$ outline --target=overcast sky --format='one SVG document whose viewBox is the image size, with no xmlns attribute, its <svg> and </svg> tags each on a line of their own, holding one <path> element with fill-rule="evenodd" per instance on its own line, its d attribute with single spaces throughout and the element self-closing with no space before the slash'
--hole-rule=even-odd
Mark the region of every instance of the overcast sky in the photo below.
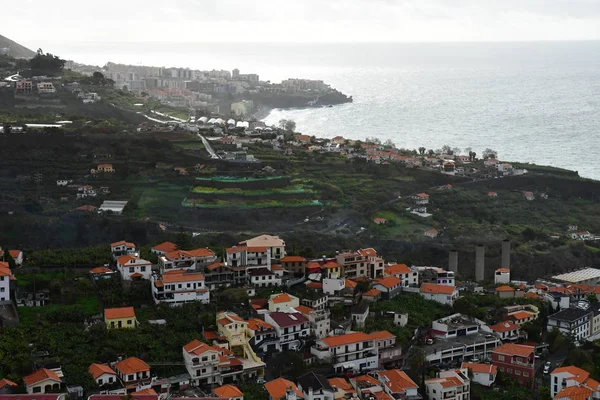
<svg viewBox="0 0 600 400">
<path fill-rule="evenodd" d="M 434 41 L 575 40 L 600 39 L 600 0 L 166 0 L 107 0 L 96 2 L 76 0 L 20 0 L 10 2 L 10 6 L 3 7 L 0 33 L 33 49 L 42 44 L 53 42 L 65 43 L 78 41 L 105 42 L 123 41 L 138 42 L 273 42 Z"/>
</svg>

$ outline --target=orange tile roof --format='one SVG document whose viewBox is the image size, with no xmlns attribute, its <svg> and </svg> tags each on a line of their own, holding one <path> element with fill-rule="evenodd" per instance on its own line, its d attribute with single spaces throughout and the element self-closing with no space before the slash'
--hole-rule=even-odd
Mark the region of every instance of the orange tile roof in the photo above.
<svg viewBox="0 0 600 400">
<path fill-rule="evenodd" d="M 534 347 L 525 345 L 512 344 L 504 344 L 492 350 L 493 353 L 498 353 L 507 355 L 511 355 L 523 357 L 527 357 L 534 353 Z"/>
<path fill-rule="evenodd" d="M 377 400 L 393 400 L 395 399 L 383 391 L 379 391 L 379 392 L 372 393 L 373 397 Z"/>
<path fill-rule="evenodd" d="M 42 368 L 35 371 L 31 374 L 22 378 L 26 386 L 30 386 L 48 379 L 55 380 L 60 382 L 61 381 L 57 374 L 53 371 L 45 368 Z"/>
<path fill-rule="evenodd" d="M 302 314 L 307 315 L 313 312 L 313 309 L 310 307 L 303 305 L 301 305 L 297 307 L 294 309 Z"/>
<path fill-rule="evenodd" d="M 2 389 L 8 386 L 12 387 L 16 387 L 19 386 L 15 383 L 5 378 L 1 379 L 0 380 L 0 389 Z"/>
<path fill-rule="evenodd" d="M 103 274 L 110 273 L 114 272 L 109 268 L 105 267 L 96 267 L 89 271 L 89 273 L 94 274 Z"/>
<path fill-rule="evenodd" d="M 368 292 L 363 293 L 363 296 L 374 297 L 380 294 L 382 292 L 375 288 L 373 288 L 367 291 Z"/>
<path fill-rule="evenodd" d="M 211 346 L 196 339 L 191 342 L 185 345 L 184 349 L 187 353 L 192 354 L 198 356 L 205 353 L 205 352 L 212 351 L 219 353 L 220 351 L 219 347 Z"/>
<path fill-rule="evenodd" d="M 374 386 L 379 385 L 382 383 L 380 381 L 373 377 L 368 375 L 362 375 L 351 379 L 358 383 L 362 386 L 366 386 L 367 384 L 370 386 Z"/>
<path fill-rule="evenodd" d="M 395 264 L 386 268 L 384 271 L 385 274 L 392 275 L 403 274 L 412 273 L 412 270 L 405 264 Z"/>
<path fill-rule="evenodd" d="M 510 321 L 504 321 L 491 326 L 489 327 L 496 332 L 502 333 L 514 330 L 518 330 L 519 326 Z"/>
<path fill-rule="evenodd" d="M 372 339 L 376 340 L 380 340 L 391 339 L 396 337 L 395 335 L 385 330 L 381 331 L 378 331 L 372 332 L 369 334 Z"/>
<path fill-rule="evenodd" d="M 418 388 L 417 384 L 403 371 L 398 369 L 392 369 L 394 370 L 380 371 L 379 375 L 387 377 L 388 381 L 384 383 L 389 389 L 393 393 L 401 393 L 410 388 Z"/>
<path fill-rule="evenodd" d="M 295 391 L 298 398 L 303 398 L 303 394 L 298 389 L 296 385 L 292 382 L 284 378 L 279 378 L 268 382 L 263 385 L 273 400 L 285 399 L 287 390 L 291 389 Z"/>
<path fill-rule="evenodd" d="M 11 270 L 3 265 L 2 264 L 4 263 L 0 263 L 0 276 L 12 276 Z"/>
<path fill-rule="evenodd" d="M 400 284 L 401 280 L 395 276 L 390 276 L 377 280 L 376 284 L 381 285 L 388 289 L 392 289 L 395 286 Z"/>
<path fill-rule="evenodd" d="M 582 382 L 590 376 L 589 372 L 575 366 L 564 366 L 566 367 L 561 367 L 557 368 L 552 371 L 552 374 L 567 373 L 571 375 L 573 376 L 571 377 L 581 377 L 580 381 Z"/>
<path fill-rule="evenodd" d="M 144 389 L 131 393 L 132 397 L 134 395 L 146 395 L 157 396 L 157 392 L 153 389 L 151 388 L 146 388 L 148 389 Z"/>
<path fill-rule="evenodd" d="M 207 248 L 198 248 L 187 252 L 193 257 L 210 257 L 215 256 L 215 253 L 211 250 Z"/>
<path fill-rule="evenodd" d="M 193 273 L 167 274 L 163 274 L 162 279 L 164 283 L 190 282 L 195 281 L 203 281 L 205 278 L 202 273 L 197 273 L 191 272 Z"/>
<path fill-rule="evenodd" d="M 307 263 L 307 267 L 308 269 L 321 268 L 321 266 L 318 262 L 312 261 Z"/>
<path fill-rule="evenodd" d="M 504 268 L 500 268 L 498 269 L 494 272 L 506 273 L 510 273 L 510 269 Z"/>
<path fill-rule="evenodd" d="M 128 247 L 135 247 L 135 244 L 130 242 L 127 242 L 123 240 L 117 242 L 111 243 L 111 247 L 114 247 L 122 245 L 126 245 Z"/>
<path fill-rule="evenodd" d="M 548 286 L 544 284 L 538 284 L 540 283 L 534 285 L 535 290 L 536 289 L 543 290 L 548 290 Z"/>
<path fill-rule="evenodd" d="M 256 331 L 261 329 L 259 328 L 266 329 L 274 329 L 274 327 L 270 324 L 260 319 L 256 318 L 252 319 L 248 319 L 248 328 L 251 330 Z"/>
<path fill-rule="evenodd" d="M 516 290 L 512 287 L 507 285 L 503 285 L 496 288 L 496 292 L 513 292 Z"/>
<path fill-rule="evenodd" d="M 135 373 L 148 371 L 150 370 L 150 366 L 140 359 L 136 357 L 130 357 L 117 363 L 114 367 L 122 373 L 125 374 L 131 374 Z"/>
<path fill-rule="evenodd" d="M 320 282 L 310 282 L 306 284 L 306 287 L 312 289 L 321 289 L 323 288 L 323 284 Z"/>
<path fill-rule="evenodd" d="M 345 279 L 344 282 L 344 284 L 345 288 L 349 288 L 353 289 L 357 286 L 357 282 L 353 281 L 349 279 Z"/>
<path fill-rule="evenodd" d="M 420 288 L 420 293 L 446 294 L 449 295 L 453 294 L 455 290 L 455 287 L 451 286 L 434 284 L 430 283 L 423 283 L 421 287 Z"/>
<path fill-rule="evenodd" d="M 306 259 L 302 257 L 298 256 L 287 256 L 280 259 L 280 262 L 284 263 L 287 262 L 306 262 Z"/>
<path fill-rule="evenodd" d="M 526 311 L 519 311 L 508 315 L 511 316 L 517 320 L 521 320 L 524 319 L 529 318 L 535 315 L 534 313 Z"/>
<path fill-rule="evenodd" d="M 143 274 L 142 274 L 138 272 L 131 274 L 131 277 L 137 278 L 139 277 L 143 277 Z"/>
<path fill-rule="evenodd" d="M 524 295 L 524 298 L 533 299 L 540 299 L 540 297 L 537 293 L 533 292 L 529 292 Z"/>
<path fill-rule="evenodd" d="M 359 249 L 358 251 L 362 256 L 367 257 L 375 257 L 377 256 L 377 252 L 375 249 L 371 248 L 366 248 L 368 249 Z"/>
<path fill-rule="evenodd" d="M 22 251 L 20 250 L 8 250 L 8 252 L 13 259 L 15 259 L 19 257 L 21 255 Z"/>
<path fill-rule="evenodd" d="M 88 371 L 96 380 L 99 377 L 104 374 L 116 375 L 116 372 L 109 367 L 108 365 L 94 363 L 89 366 Z"/>
<path fill-rule="evenodd" d="M 477 363 L 463 362 L 461 365 L 461 369 L 470 369 L 472 372 L 477 373 L 486 373 L 493 374 L 493 375 L 497 374 L 497 366 L 490 364 L 481 364 Z"/>
<path fill-rule="evenodd" d="M 430 196 L 426 193 L 419 193 L 415 195 L 416 197 L 423 198 L 427 198 Z"/>
<path fill-rule="evenodd" d="M 134 307 L 122 307 L 120 308 L 113 308 L 105 309 L 104 311 L 105 319 L 135 318 L 135 314 Z"/>
<path fill-rule="evenodd" d="M 329 269 L 339 268 L 340 266 L 339 264 L 333 261 L 330 261 L 328 262 L 322 266 L 322 268 Z"/>
<path fill-rule="evenodd" d="M 129 261 L 136 260 L 136 265 L 150 265 L 151 263 L 145 260 L 140 259 L 140 258 L 127 255 L 126 256 L 122 256 L 118 258 L 116 260 L 118 264 L 123 265 L 127 264 Z M 138 262 L 140 261 L 145 261 L 144 263 Z"/>
<path fill-rule="evenodd" d="M 176 244 L 168 241 L 161 243 L 153 247 L 152 246 L 152 250 L 168 253 L 174 251 L 178 248 Z"/>
<path fill-rule="evenodd" d="M 276 304 L 288 302 L 292 301 L 292 298 L 286 293 L 281 293 L 271 297 L 271 301 Z"/>
<path fill-rule="evenodd" d="M 342 390 L 348 393 L 355 393 L 356 391 L 352 386 L 346 379 L 342 378 L 331 378 L 327 380 L 329 381 L 328 382 L 332 387 L 336 387 L 337 389 Z"/>
<path fill-rule="evenodd" d="M 587 400 L 593 393 L 593 391 L 585 387 L 577 386 L 571 386 L 564 389 L 557 393 L 554 399 L 561 400 L 563 399 L 568 400 Z"/>
<path fill-rule="evenodd" d="M 221 262 L 218 261 L 206 267 L 207 270 L 211 271 L 216 269 L 220 267 L 225 267 L 225 264 Z"/>
<path fill-rule="evenodd" d="M 272 264 L 271 267 L 271 271 L 281 271 L 286 270 L 279 264 Z"/>
<path fill-rule="evenodd" d="M 236 386 L 228 384 L 229 385 L 224 385 L 213 389 L 214 393 L 219 397 L 228 398 L 233 398 L 242 397 L 243 393 Z"/>
<path fill-rule="evenodd" d="M 351 333 L 338 336 L 332 336 L 321 339 L 324 343 L 331 347 L 335 347 L 345 345 L 361 342 L 372 340 L 372 338 L 367 334 L 363 332 L 354 332 L 356 333 Z"/>
</svg>

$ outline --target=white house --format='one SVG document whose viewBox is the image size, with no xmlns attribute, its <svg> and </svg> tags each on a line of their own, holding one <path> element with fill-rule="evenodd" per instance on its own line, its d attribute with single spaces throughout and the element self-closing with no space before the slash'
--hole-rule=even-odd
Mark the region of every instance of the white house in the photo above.
<svg viewBox="0 0 600 400">
<path fill-rule="evenodd" d="M 137 257 L 139 257 L 139 254 L 136 249 L 136 245 L 133 243 L 124 241 L 120 241 L 111 244 L 111 253 L 115 261 L 119 257 L 127 255 Z"/>
<path fill-rule="evenodd" d="M 600 388 L 597 381 L 593 380 L 590 376 L 589 372 L 575 366 L 568 366 L 554 369 L 550 375 L 550 390 L 552 399 L 587 399 L 591 398 L 595 399 L 600 398 Z M 579 397 L 574 395 L 579 393 Z"/>
<path fill-rule="evenodd" d="M 88 371 L 93 377 L 97 384 L 101 387 L 105 385 L 110 385 L 116 383 L 118 380 L 116 372 L 108 365 L 94 363 L 89 366 Z"/>
<path fill-rule="evenodd" d="M 338 293 L 346 287 L 344 278 L 334 277 L 336 278 L 324 278 L 322 282 L 323 284 L 323 292 L 329 295 L 333 295 Z"/>
<path fill-rule="evenodd" d="M 369 314 L 369 301 L 363 300 L 358 304 L 352 307 L 351 312 L 351 320 L 353 325 L 359 328 L 365 327 L 364 326 L 367 318 Z"/>
<path fill-rule="evenodd" d="M 331 329 L 330 316 L 329 310 L 324 309 L 320 310 L 316 310 L 312 308 L 307 306 L 302 305 L 295 308 L 295 310 L 303 315 L 309 320 L 311 328 L 311 332 L 318 338 L 322 338 L 327 337 Z"/>
<path fill-rule="evenodd" d="M 302 341 L 310 336 L 310 324 L 307 318 L 300 313 L 273 312 L 269 314 L 265 314 L 265 322 L 266 322 L 274 327 L 280 340 L 280 346 L 282 351 L 292 350 L 296 350 L 301 347 Z"/>
<path fill-rule="evenodd" d="M 381 298 L 388 300 L 394 297 L 399 294 L 402 290 L 402 281 L 395 276 L 389 276 L 377 280 L 373 287 L 381 292 Z"/>
<path fill-rule="evenodd" d="M 270 312 L 281 311 L 285 312 L 293 308 L 298 307 L 300 303 L 298 297 L 284 293 L 280 293 L 271 295 L 268 301 L 268 308 Z"/>
<path fill-rule="evenodd" d="M 44 394 L 52 392 L 58 392 L 62 385 L 62 381 L 56 372 L 45 368 L 41 368 L 28 375 L 23 378 L 25 389 L 28 394 Z"/>
<path fill-rule="evenodd" d="M 195 385 L 219 384 L 222 382 L 219 371 L 220 355 L 221 348 L 209 345 L 198 340 L 194 340 L 183 347 L 183 358 L 187 371 L 190 376 L 191 382 Z"/>
<path fill-rule="evenodd" d="M 417 271 L 409 267 L 405 264 L 393 264 L 384 269 L 384 276 L 394 276 L 400 279 L 403 287 L 414 286 L 418 285 L 418 280 L 419 276 Z"/>
<path fill-rule="evenodd" d="M 281 286 L 281 278 L 270 270 L 266 268 L 255 268 L 247 270 L 247 272 L 249 283 L 253 286 L 258 287 Z"/>
<path fill-rule="evenodd" d="M 423 283 L 420 289 L 420 294 L 423 298 L 435 301 L 442 304 L 446 304 L 452 306 L 455 300 L 459 298 L 459 293 L 455 286 L 442 285 L 427 283 Z"/>
<path fill-rule="evenodd" d="M 57 180 L 56 182 L 57 186 L 66 186 L 74 181 L 70 180 Z"/>
<path fill-rule="evenodd" d="M 167 271 L 175 269 L 194 270 L 198 269 L 199 266 L 207 266 L 215 262 L 217 258 L 214 252 L 207 248 L 199 248 L 199 249 L 187 251 L 180 250 L 176 250 L 168 252 L 159 256 L 158 261 L 159 270 L 163 273 Z"/>
<path fill-rule="evenodd" d="M 468 370 L 456 370 L 440 371 L 437 378 L 434 378 L 425 380 L 426 392 L 427 395 L 430 400 L 459 400 L 468 399 L 470 396 L 470 380 L 468 376 Z"/>
<path fill-rule="evenodd" d="M 503 321 L 489 327 L 504 341 L 513 341 L 519 339 L 519 326 L 511 321 Z"/>
<path fill-rule="evenodd" d="M 161 243 L 151 248 L 151 252 L 154 254 L 160 255 L 164 255 L 171 252 L 176 251 L 178 248 L 176 244 L 168 241 Z"/>
<path fill-rule="evenodd" d="M 506 284 L 510 283 L 510 269 L 504 268 L 500 268 L 495 271 L 494 278 L 495 285 L 496 284 Z"/>
<path fill-rule="evenodd" d="M 130 357 L 121 361 L 120 361 L 114 365 L 115 371 L 125 387 L 126 386 L 147 384 L 151 382 L 150 370 L 150 366 L 140 359 L 136 357 Z"/>
<path fill-rule="evenodd" d="M 205 284 L 205 276 L 201 273 L 187 272 L 184 270 L 172 270 L 159 277 L 152 275 L 152 292 L 155 303 L 166 303 L 173 306 L 180 305 L 184 303 L 197 301 L 204 304 L 208 304 L 210 300 L 210 293 Z"/>
<path fill-rule="evenodd" d="M 389 395 L 393 399 L 399 399 L 403 398 L 410 399 L 422 398 L 418 392 L 418 386 L 404 371 L 397 369 L 393 369 L 389 370 L 378 371 L 376 374 L 377 379 L 383 384 L 384 392 Z"/>
<path fill-rule="evenodd" d="M 366 333 L 360 332 L 355 332 L 337 336 L 332 336 L 317 340 L 316 344 L 311 349 L 311 353 L 319 360 L 332 363 L 336 373 L 353 371 L 356 372 L 364 372 L 378 368 L 378 350 L 372 337 Z"/>
<path fill-rule="evenodd" d="M 567 308 L 549 316 L 548 315 L 547 328 L 548 332 L 551 332 L 555 328 L 567 337 L 571 336 L 576 340 L 586 340 L 590 335 L 591 329 L 591 325 L 593 318 L 593 313 L 591 309 L 573 308 Z"/>
<path fill-rule="evenodd" d="M 497 375 L 497 366 L 490 364 L 482 364 L 466 362 L 462 362 L 461 369 L 466 369 L 470 372 L 472 377 L 471 379 L 472 381 L 484 386 L 491 386 L 495 382 Z"/>
<path fill-rule="evenodd" d="M 123 280 L 145 279 L 148 280 L 150 279 L 152 272 L 151 270 L 152 264 L 150 261 L 145 260 L 132 256 L 126 255 L 117 258 L 117 268 L 119 271 Z"/>
</svg>

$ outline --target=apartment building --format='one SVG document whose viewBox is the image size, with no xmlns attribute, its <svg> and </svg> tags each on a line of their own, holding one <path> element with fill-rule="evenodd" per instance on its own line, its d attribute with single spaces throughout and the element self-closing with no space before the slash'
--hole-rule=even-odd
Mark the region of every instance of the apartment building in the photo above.
<svg viewBox="0 0 600 400">
<path fill-rule="evenodd" d="M 384 276 L 394 276 L 402 281 L 402 286 L 405 287 L 413 286 L 417 286 L 419 281 L 419 275 L 417 271 L 409 267 L 405 264 L 393 264 L 385 268 L 384 272 Z"/>
<path fill-rule="evenodd" d="M 174 269 L 195 270 L 200 270 L 213 263 L 218 259 L 212 250 L 205 248 L 200 248 L 188 251 L 178 250 L 172 251 L 158 257 L 158 265 L 161 273 Z"/>
<path fill-rule="evenodd" d="M 350 371 L 357 372 L 362 372 L 378 368 L 378 350 L 372 337 L 366 333 L 360 332 L 356 332 L 338 336 L 332 336 L 317 340 L 316 344 L 311 349 L 311 353 L 322 361 L 330 362 L 336 372 L 346 372 Z"/>
<path fill-rule="evenodd" d="M 310 335 L 310 324 L 307 318 L 300 313 L 276 312 L 265 314 L 265 322 L 266 322 L 274 327 L 280 340 L 280 346 L 282 351 L 293 350 L 297 350 L 305 339 Z"/>
<path fill-rule="evenodd" d="M 600 399 L 600 384 L 590 377 L 590 373 L 580 368 L 573 366 L 555 368 L 550 374 L 550 385 L 551 395 L 553 399 Z"/>
<path fill-rule="evenodd" d="M 377 331 L 369 334 L 374 341 L 374 343 L 378 350 L 379 368 L 392 368 L 398 365 L 402 357 L 402 349 L 400 346 L 396 346 L 396 336 L 388 331 Z"/>
<path fill-rule="evenodd" d="M 470 397 L 470 381 L 467 369 L 456 369 L 458 370 L 440 371 L 437 378 L 434 378 L 425 380 L 426 392 L 429 400 L 468 400 Z"/>
<path fill-rule="evenodd" d="M 203 274 L 181 270 L 171 270 L 160 276 L 152 275 L 152 293 L 155 303 L 165 303 L 174 306 L 196 301 L 204 304 L 208 304 L 210 300 L 210 293 L 205 284 L 205 278 Z"/>
<path fill-rule="evenodd" d="M 221 384 L 219 365 L 221 361 L 221 353 L 222 349 L 216 346 L 212 346 L 198 340 L 194 340 L 183 347 L 183 357 L 186 369 L 190 377 L 191 384 L 196 386 L 200 385 L 217 384 Z"/>
<path fill-rule="evenodd" d="M 533 384 L 535 372 L 535 348 L 532 346 L 513 344 L 504 344 L 492 350 L 492 364 L 498 367 L 499 372 L 508 374 L 523 386 L 530 386 Z"/>
<path fill-rule="evenodd" d="M 11 301 L 11 289 L 10 285 L 11 281 L 15 281 L 16 279 L 10 270 L 8 262 L 0 262 L 0 301 Z"/>
<path fill-rule="evenodd" d="M 593 311 L 588 308 L 567 308 L 549 316 L 548 315 L 547 328 L 548 332 L 551 332 L 554 328 L 566 336 L 571 336 L 575 339 L 581 341 L 585 340 L 590 336 L 591 328 L 591 324 L 593 320 Z"/>
</svg>

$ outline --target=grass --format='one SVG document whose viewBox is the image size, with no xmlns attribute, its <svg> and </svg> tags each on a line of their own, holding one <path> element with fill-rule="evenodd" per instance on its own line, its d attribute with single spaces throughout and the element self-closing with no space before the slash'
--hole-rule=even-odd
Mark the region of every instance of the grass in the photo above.
<svg viewBox="0 0 600 400">
<path fill-rule="evenodd" d="M 18 311 L 21 324 L 26 325 L 35 324 L 39 319 L 46 320 L 50 314 L 60 311 L 66 312 L 78 310 L 82 312 L 86 316 L 93 316 L 101 313 L 102 311 L 99 300 L 95 294 L 85 297 L 80 297 L 74 305 L 51 304 L 46 306 L 36 307 L 18 307 Z"/>
<path fill-rule="evenodd" d="M 432 227 L 432 223 L 427 223 L 425 218 L 422 223 L 416 219 L 417 217 L 406 215 L 406 211 L 402 211 L 394 209 L 389 209 L 376 212 L 371 219 L 370 228 L 377 234 L 384 237 L 398 237 L 407 238 L 422 237 L 425 230 Z M 376 224 L 371 220 L 375 218 L 384 218 L 388 220 L 388 223 L 380 225 Z"/>
<path fill-rule="evenodd" d="M 139 217 L 149 216 L 162 217 L 170 215 L 173 211 L 177 211 L 180 207 L 182 199 L 186 196 L 189 190 L 189 186 L 182 184 L 160 183 L 155 186 L 141 189 L 139 196 L 138 205 L 135 215 Z"/>
<path fill-rule="evenodd" d="M 197 150 L 204 149 L 204 146 L 201 140 L 196 140 L 198 141 L 175 141 L 174 140 L 173 145 L 179 148 L 181 148 L 185 150 Z"/>
</svg>

